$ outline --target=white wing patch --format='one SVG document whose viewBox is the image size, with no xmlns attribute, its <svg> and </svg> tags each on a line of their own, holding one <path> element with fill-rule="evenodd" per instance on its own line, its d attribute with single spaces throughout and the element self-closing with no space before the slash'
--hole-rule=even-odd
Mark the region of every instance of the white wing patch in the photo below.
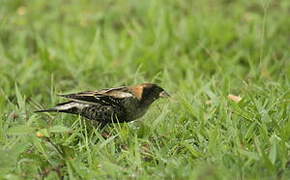
<svg viewBox="0 0 290 180">
<path fill-rule="evenodd" d="M 104 89 L 106 90 L 97 91 L 96 94 L 99 95 L 104 95 L 111 96 L 117 98 L 126 98 L 134 96 L 129 92 L 128 92 L 123 91 L 127 89 L 126 87 L 117 87 L 119 88 Z"/>
<path fill-rule="evenodd" d="M 112 92 L 108 92 L 106 95 L 115 97 L 116 98 L 126 98 L 134 96 L 130 93 L 126 92 L 114 91 L 110 91 Z"/>
<path fill-rule="evenodd" d="M 75 107 L 80 108 L 91 106 L 88 104 L 82 104 L 75 102 L 71 102 L 66 104 L 60 105 L 55 107 L 56 110 L 67 110 Z"/>
</svg>

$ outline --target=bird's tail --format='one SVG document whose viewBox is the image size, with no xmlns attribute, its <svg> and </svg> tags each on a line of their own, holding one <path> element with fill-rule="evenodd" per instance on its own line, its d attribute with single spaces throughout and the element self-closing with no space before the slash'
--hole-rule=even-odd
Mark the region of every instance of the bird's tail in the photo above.
<svg viewBox="0 0 290 180">
<path fill-rule="evenodd" d="M 34 111 L 34 113 L 48 112 L 58 112 L 57 109 L 53 108 L 48 109 L 38 110 Z"/>
<path fill-rule="evenodd" d="M 46 112 L 60 112 L 73 113 L 77 113 L 78 108 L 79 110 L 80 103 L 78 103 L 73 101 L 69 101 L 67 102 L 66 102 L 58 104 L 54 107 L 47 109 L 45 109 L 34 111 L 35 113 Z"/>
</svg>

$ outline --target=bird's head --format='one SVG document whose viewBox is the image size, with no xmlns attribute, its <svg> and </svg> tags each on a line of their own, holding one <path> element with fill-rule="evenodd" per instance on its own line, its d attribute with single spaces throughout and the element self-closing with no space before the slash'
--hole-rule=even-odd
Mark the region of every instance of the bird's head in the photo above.
<svg viewBox="0 0 290 180">
<path fill-rule="evenodd" d="M 166 98 L 171 96 L 164 90 L 164 89 L 157 85 L 152 83 L 145 83 L 137 85 L 132 88 L 134 92 L 136 97 L 139 99 L 141 104 L 145 105 L 149 105 L 153 103 L 156 100 L 160 98 Z"/>
</svg>

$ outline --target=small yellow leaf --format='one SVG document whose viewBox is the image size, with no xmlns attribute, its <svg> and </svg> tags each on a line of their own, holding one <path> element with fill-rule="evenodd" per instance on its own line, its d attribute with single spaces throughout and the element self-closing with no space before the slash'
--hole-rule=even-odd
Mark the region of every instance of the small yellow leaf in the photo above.
<svg viewBox="0 0 290 180">
<path fill-rule="evenodd" d="M 42 132 L 38 132 L 37 131 L 36 136 L 40 138 L 44 137 L 44 134 L 40 133 Z"/>
<path fill-rule="evenodd" d="M 238 102 L 242 100 L 243 99 L 239 96 L 234 95 L 230 94 L 228 96 L 229 99 L 235 102 Z"/>
</svg>

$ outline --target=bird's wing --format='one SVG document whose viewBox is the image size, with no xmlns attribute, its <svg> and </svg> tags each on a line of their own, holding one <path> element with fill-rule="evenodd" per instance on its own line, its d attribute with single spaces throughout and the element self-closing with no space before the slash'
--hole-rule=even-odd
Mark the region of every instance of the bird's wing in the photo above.
<svg viewBox="0 0 290 180">
<path fill-rule="evenodd" d="M 70 94 L 63 95 L 59 95 L 62 97 L 74 100 L 92 104 L 97 103 L 107 105 L 115 104 L 116 103 L 122 99 L 126 98 L 133 97 L 133 94 L 129 91 L 127 87 L 117 87 L 119 88 L 104 89 L 96 91 L 88 91 Z"/>
</svg>

